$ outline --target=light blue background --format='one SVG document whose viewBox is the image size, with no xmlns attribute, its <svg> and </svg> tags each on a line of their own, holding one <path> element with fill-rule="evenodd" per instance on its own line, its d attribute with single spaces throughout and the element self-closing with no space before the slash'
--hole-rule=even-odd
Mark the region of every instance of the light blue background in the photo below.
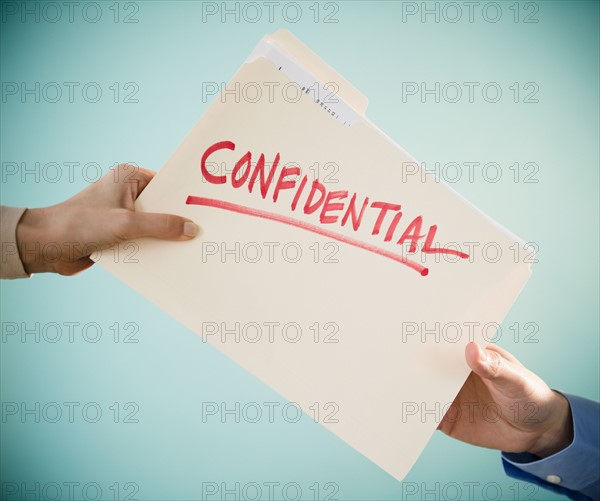
<svg viewBox="0 0 600 501">
<path fill-rule="evenodd" d="M 537 23 L 514 23 L 511 2 L 501 2 L 503 17 L 496 23 L 487 22 L 476 9 L 474 22 L 421 21 L 416 15 L 403 22 L 401 2 L 338 2 L 337 23 L 322 23 L 322 15 L 333 8 L 320 4 L 321 22 L 314 22 L 312 2 L 302 3 L 303 15 L 299 23 L 286 22 L 276 8 L 273 24 L 264 19 L 256 23 L 213 16 L 203 23 L 201 2 L 138 2 L 137 24 L 114 23 L 111 2 L 102 3 L 102 20 L 89 24 L 76 9 L 73 24 L 64 17 L 56 23 L 11 18 L 1 25 L 1 82 L 99 82 L 106 93 L 97 104 L 89 104 L 77 93 L 75 102 L 37 103 L 10 97 L 2 103 L 1 144 L 4 179 L 6 162 L 98 162 L 106 172 L 115 162 L 132 161 L 157 171 L 210 104 L 201 100 L 202 82 L 227 82 L 262 36 L 281 27 L 289 29 L 370 98 L 368 118 L 417 158 L 427 162 L 499 162 L 504 174 L 498 183 L 485 182 L 478 170 L 473 184 L 464 178 L 452 186 L 481 209 L 526 240 L 539 245 L 539 259 L 531 279 L 508 316 L 500 343 L 553 387 L 594 399 L 599 399 L 598 270 L 598 110 L 598 2 L 538 2 Z M 347 500 L 402 499 L 402 485 L 306 416 L 300 423 L 201 423 L 201 401 L 284 401 L 276 394 L 99 267 L 73 278 L 46 275 L 0 284 L 2 322 L 98 322 L 104 331 L 101 342 L 20 343 L 12 338 L 1 346 L 1 398 L 3 402 L 98 401 L 106 412 L 112 402 L 139 404 L 138 424 L 113 423 L 107 413 L 99 423 L 21 423 L 14 419 L 1 424 L 1 482 L 99 482 L 107 499 L 112 499 L 111 484 L 132 482 L 139 486 L 138 499 L 200 499 L 202 483 L 298 482 L 306 499 L 313 499 L 312 484 L 334 482 L 340 487 L 335 498 Z M 505 477 L 496 451 L 475 448 L 436 433 L 405 481 L 432 489 L 454 481 L 464 488 L 461 499 L 469 499 L 465 482 L 498 483 L 503 499 L 561 499 Z M 506 93 L 497 104 L 486 103 L 478 93 L 474 103 L 423 103 L 417 98 L 402 99 L 401 82 L 499 82 Z M 1 187 L 2 204 L 35 207 L 60 202 L 87 185 L 79 171 L 70 183 L 65 169 L 58 183 L 8 175 Z M 136 81 L 138 104 L 113 103 L 108 85 Z M 516 162 L 537 162 L 537 184 L 514 183 L 509 167 Z M 515 322 L 539 324 L 538 343 L 515 342 L 507 328 Z M 138 344 L 112 343 L 109 325 L 138 323 Z M 514 103 L 508 87 L 514 83 L 536 82 L 538 103 Z"/>
</svg>

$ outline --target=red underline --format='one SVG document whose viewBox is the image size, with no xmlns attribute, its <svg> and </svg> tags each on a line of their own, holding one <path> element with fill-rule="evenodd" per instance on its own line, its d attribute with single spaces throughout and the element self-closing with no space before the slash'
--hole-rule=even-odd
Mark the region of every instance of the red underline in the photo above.
<svg viewBox="0 0 600 501">
<path fill-rule="evenodd" d="M 269 220 L 275 221 L 292 226 L 342 242 L 370 252 L 390 259 L 405 265 L 418 272 L 423 276 L 427 276 L 429 269 L 398 254 L 393 253 L 364 242 L 330 231 L 321 227 L 285 216 L 244 206 L 220 200 L 202 197 L 192 196 L 187 196 L 186 205 L 196 205 L 212 207 Z"/>
</svg>

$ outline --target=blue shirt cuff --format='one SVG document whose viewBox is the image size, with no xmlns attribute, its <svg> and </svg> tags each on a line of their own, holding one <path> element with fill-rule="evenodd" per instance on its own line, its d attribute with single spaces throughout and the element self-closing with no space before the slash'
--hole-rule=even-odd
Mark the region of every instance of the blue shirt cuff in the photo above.
<svg viewBox="0 0 600 501">
<path fill-rule="evenodd" d="M 525 472 L 551 484 L 575 491 L 584 492 L 593 499 L 600 499 L 600 404 L 580 397 L 564 394 L 570 404 L 573 423 L 574 436 L 571 444 L 561 451 L 551 456 L 541 459 L 529 453 L 502 453 L 503 460 Z"/>
</svg>

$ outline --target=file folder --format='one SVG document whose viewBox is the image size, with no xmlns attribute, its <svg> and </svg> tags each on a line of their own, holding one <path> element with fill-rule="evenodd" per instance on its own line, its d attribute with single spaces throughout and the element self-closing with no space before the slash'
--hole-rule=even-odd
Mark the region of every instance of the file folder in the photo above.
<svg viewBox="0 0 600 501">
<path fill-rule="evenodd" d="M 531 274 L 524 242 L 502 227 L 430 173 L 366 118 L 367 98 L 290 33 L 282 29 L 263 38 L 136 202 L 137 211 L 174 213 L 196 221 L 202 233 L 191 241 L 174 243 L 147 239 L 136 239 L 134 260 L 115 260 L 113 251 L 97 257 L 102 266 L 315 419 L 333 433 L 400 481 L 406 475 L 422 451 L 470 372 L 464 358 L 465 345 L 472 340 L 484 345 L 489 341 Z M 122 256 L 131 254 L 131 242 L 124 242 Z"/>
</svg>

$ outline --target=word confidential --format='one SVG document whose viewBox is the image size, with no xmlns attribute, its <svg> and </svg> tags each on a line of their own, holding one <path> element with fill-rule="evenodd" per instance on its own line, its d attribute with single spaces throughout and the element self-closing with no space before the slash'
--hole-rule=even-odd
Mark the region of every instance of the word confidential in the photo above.
<svg viewBox="0 0 600 501">
<path fill-rule="evenodd" d="M 368 196 L 361 197 L 355 192 L 350 195 L 347 190 L 328 191 L 318 179 L 309 184 L 307 174 L 300 178 L 300 167 L 280 165 L 280 154 L 277 153 L 270 167 L 266 167 L 265 156 L 262 152 L 252 168 L 252 154 L 249 150 L 237 160 L 230 176 L 231 186 L 236 189 L 244 187 L 251 193 L 257 188 L 263 200 L 271 198 L 273 203 L 288 203 L 292 212 L 300 212 L 306 215 L 318 214 L 318 224 L 309 223 L 287 216 L 211 198 L 189 196 L 185 204 L 206 206 L 279 222 L 324 236 L 388 258 L 403 264 L 426 276 L 429 270 L 420 264 L 400 255 L 348 236 L 330 230 L 331 224 L 345 227 L 349 224 L 355 233 L 360 229 L 367 211 L 374 211 L 377 216 L 371 230 L 371 236 L 383 235 L 383 242 L 390 242 L 400 235 L 396 243 L 400 245 L 409 244 L 409 252 L 416 253 L 420 239 L 425 239 L 420 252 L 427 254 L 451 254 L 466 260 L 469 255 L 454 249 L 433 246 L 438 225 L 431 225 L 426 233 L 422 235 L 423 217 L 419 215 L 398 231 L 403 215 L 401 205 L 376 200 L 372 202 Z M 215 185 L 226 184 L 228 180 L 226 175 L 214 175 L 207 170 L 207 162 L 210 156 L 221 150 L 235 150 L 235 144 L 230 141 L 220 141 L 207 148 L 201 158 L 201 172 L 206 181 Z M 288 191 L 294 196 L 285 202 L 281 194 Z M 385 221 L 389 212 L 392 218 Z"/>
</svg>

